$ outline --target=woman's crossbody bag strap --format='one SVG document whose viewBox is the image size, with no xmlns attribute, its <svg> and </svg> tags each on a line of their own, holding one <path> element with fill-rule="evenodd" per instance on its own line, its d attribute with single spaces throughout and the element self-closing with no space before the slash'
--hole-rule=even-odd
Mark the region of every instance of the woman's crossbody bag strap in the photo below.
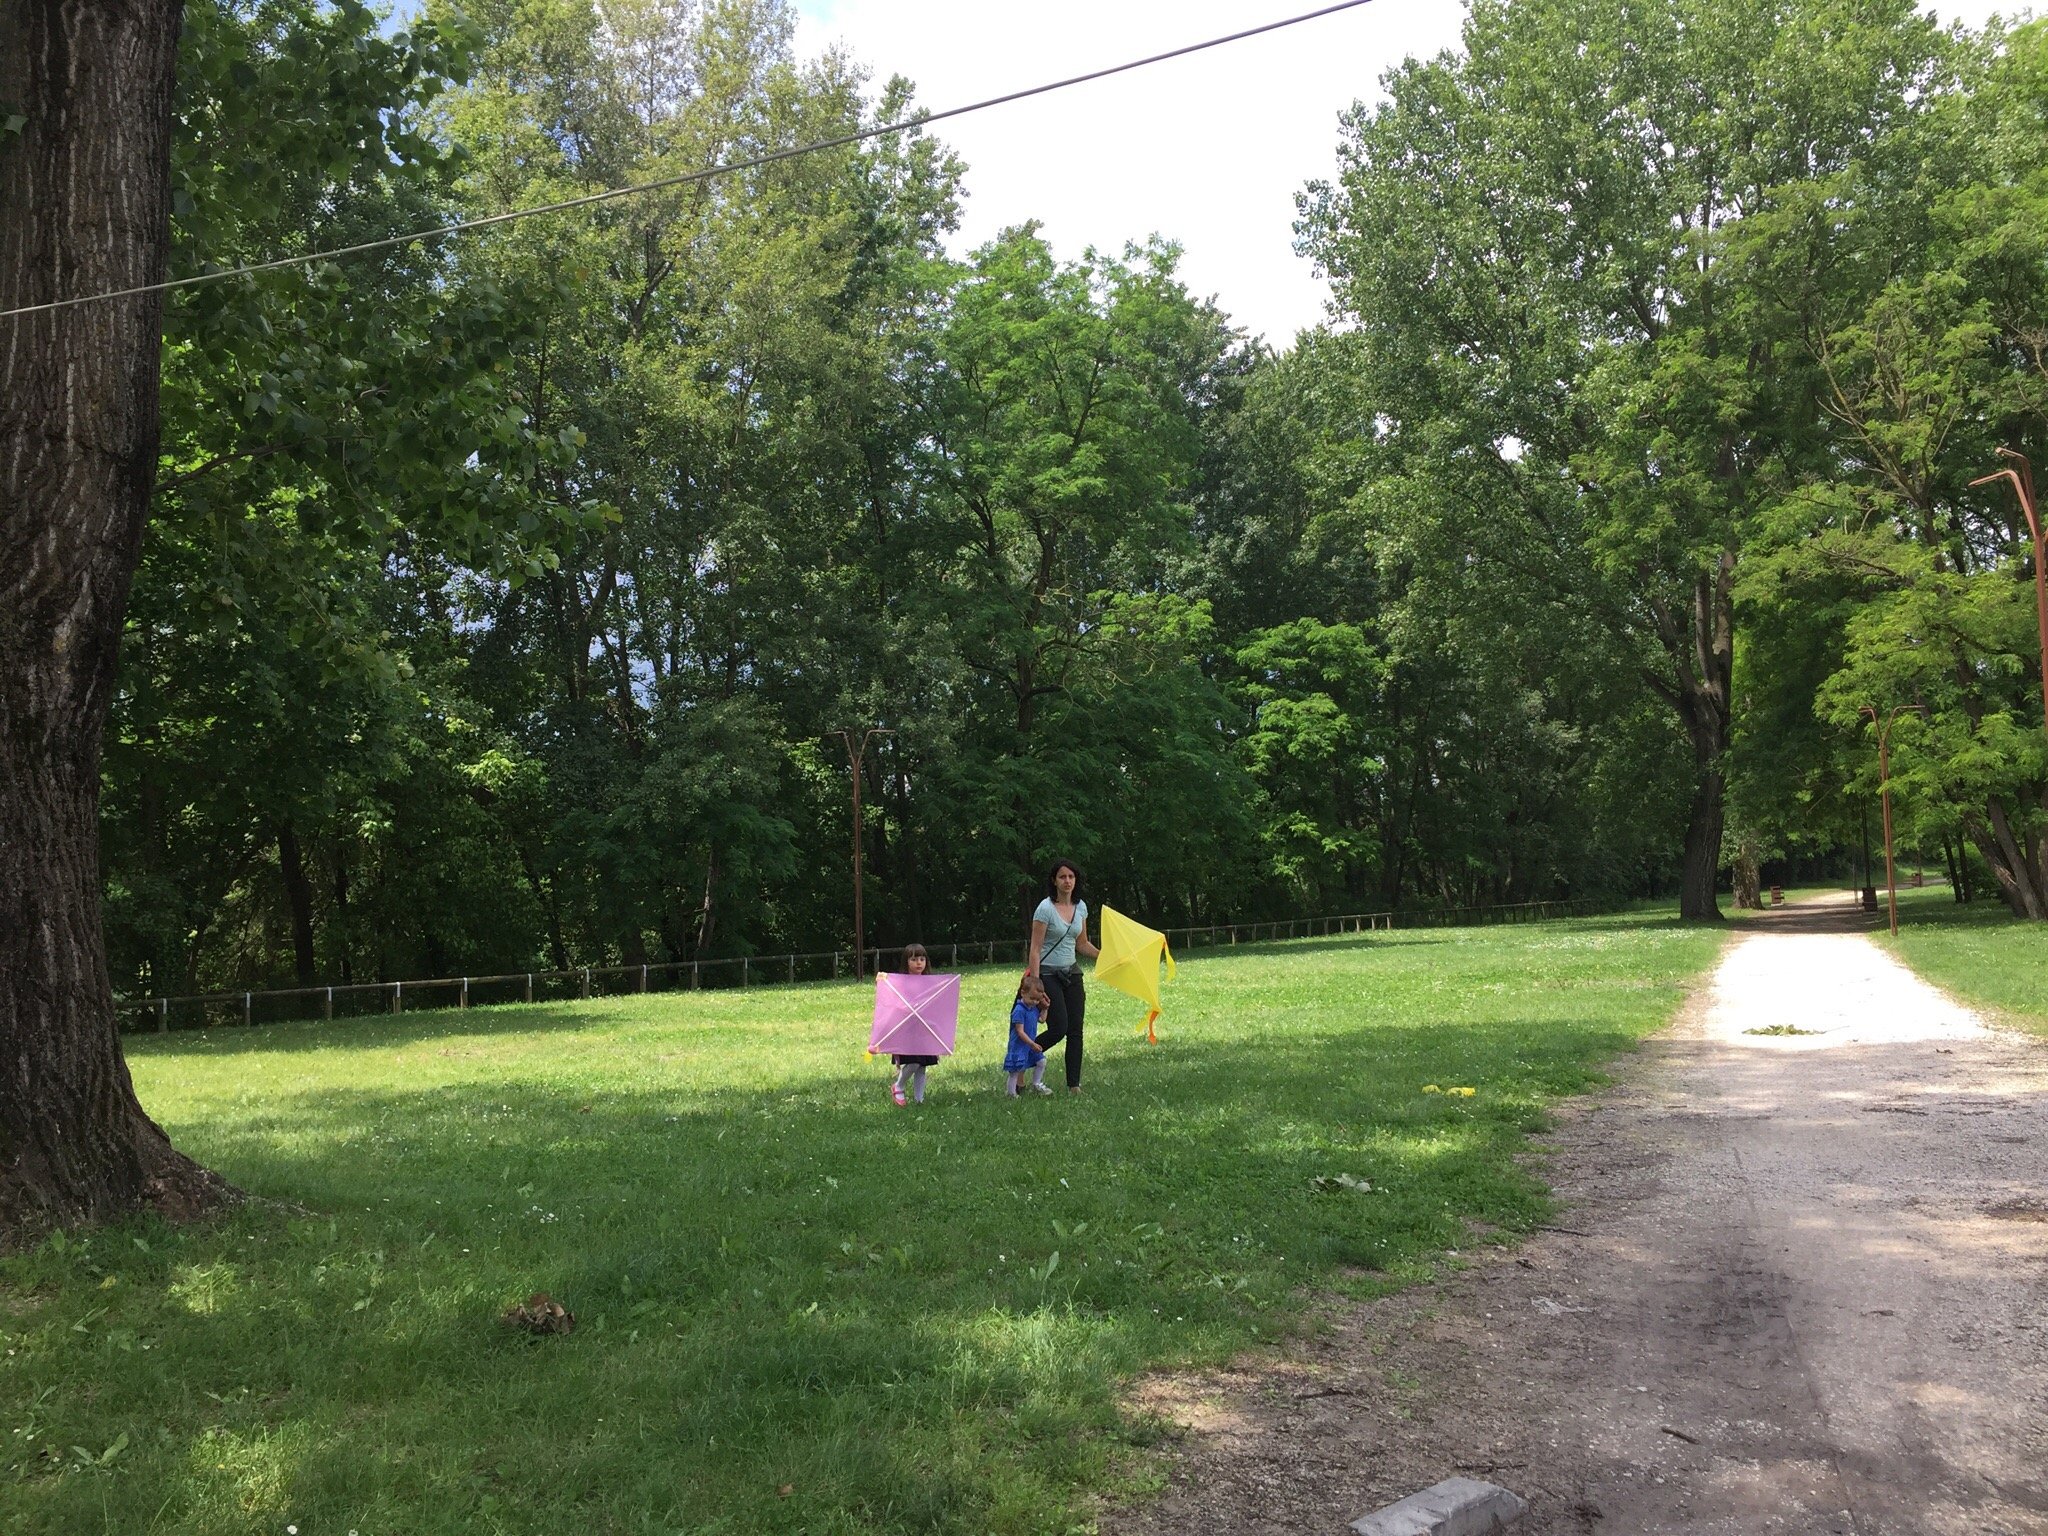
<svg viewBox="0 0 2048 1536">
<path fill-rule="evenodd" d="M 1077 920 L 1070 922 L 1061 918 L 1062 930 L 1058 936 L 1051 935 L 1051 924 L 1047 925 L 1047 941 L 1041 950 L 1040 961 L 1041 967 L 1049 954 L 1069 937 L 1079 932 L 1079 903 L 1075 909 Z M 1055 907 L 1053 915 L 1056 919 L 1059 915 Z"/>
</svg>

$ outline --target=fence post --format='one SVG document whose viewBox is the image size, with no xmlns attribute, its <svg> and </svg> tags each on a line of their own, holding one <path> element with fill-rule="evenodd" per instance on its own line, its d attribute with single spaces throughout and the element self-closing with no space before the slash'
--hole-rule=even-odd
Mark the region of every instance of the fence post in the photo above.
<svg viewBox="0 0 2048 1536">
<path fill-rule="evenodd" d="M 402 980 L 393 984 L 394 990 L 392 1010 L 394 1014 L 402 1014 Z"/>
<path fill-rule="evenodd" d="M 836 948 L 832 953 L 832 978 L 836 981 L 840 978 L 841 960 L 840 953 Z"/>
<path fill-rule="evenodd" d="M 640 985 L 640 992 L 644 994 L 649 990 L 649 968 L 647 964 L 643 964 L 641 968 Z"/>
<path fill-rule="evenodd" d="M 691 980 L 690 984 L 693 991 L 700 987 L 699 967 L 699 961 L 692 959 L 690 970 Z"/>
<path fill-rule="evenodd" d="M 244 1025 L 252 1024 L 253 1020 L 252 1007 L 252 993 L 245 991 L 244 996 Z"/>
<path fill-rule="evenodd" d="M 795 956 L 792 952 L 788 958 L 787 981 L 790 984 L 794 984 L 795 978 Z"/>
<path fill-rule="evenodd" d="M 582 969 L 581 982 L 581 997 L 586 1000 L 590 997 L 591 971 L 588 966 Z"/>
<path fill-rule="evenodd" d="M 168 1032 L 168 997 L 158 998 L 158 1032 L 163 1033 Z"/>
<path fill-rule="evenodd" d="M 989 940 L 987 946 L 986 963 L 993 964 L 994 958 L 994 940 Z"/>
<path fill-rule="evenodd" d="M 750 957 L 742 956 L 742 985 L 744 990 L 750 985 Z"/>
<path fill-rule="evenodd" d="M 529 972 L 525 976 L 524 1001 L 529 1004 L 533 1002 L 533 974 Z"/>
<path fill-rule="evenodd" d="M 466 1010 L 468 1006 L 469 996 L 469 978 L 465 975 L 461 980 L 461 984 L 458 1003 L 459 1009 Z"/>
<path fill-rule="evenodd" d="M 333 1017 L 333 988 L 330 984 L 325 990 L 324 1018 L 330 1022 Z"/>
</svg>

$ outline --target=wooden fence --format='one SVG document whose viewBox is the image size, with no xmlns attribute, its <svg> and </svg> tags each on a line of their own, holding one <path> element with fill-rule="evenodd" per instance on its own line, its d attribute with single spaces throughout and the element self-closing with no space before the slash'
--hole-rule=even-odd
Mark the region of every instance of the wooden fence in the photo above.
<svg viewBox="0 0 2048 1536">
<path fill-rule="evenodd" d="M 185 997 L 116 998 L 121 1028 L 130 1032 L 400 1014 L 408 1007 L 457 1008 L 666 991 L 780 985 L 841 979 L 853 974 L 852 949 L 622 966 L 603 966 L 286 989 L 232 991 Z M 1366 933 L 1403 928 L 1542 921 L 1592 915 L 1611 908 L 1604 902 L 1575 900 L 1478 907 L 1360 913 L 1258 922 L 1218 923 L 1165 930 L 1174 952 Z M 1023 964 L 1028 937 L 927 945 L 935 969 L 957 969 L 964 965 Z M 902 945 L 863 950 L 867 973 L 902 957 Z"/>
</svg>

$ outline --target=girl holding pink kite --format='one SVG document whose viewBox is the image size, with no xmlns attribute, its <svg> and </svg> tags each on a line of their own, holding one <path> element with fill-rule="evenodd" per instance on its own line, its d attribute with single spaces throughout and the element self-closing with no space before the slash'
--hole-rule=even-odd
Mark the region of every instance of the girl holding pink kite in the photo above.
<svg viewBox="0 0 2048 1536">
<path fill-rule="evenodd" d="M 897 1067 L 890 1091 L 895 1105 L 906 1105 L 906 1079 L 910 1084 L 914 1101 L 921 1105 L 924 1101 L 927 1068 L 937 1064 L 937 1055 L 891 1053 L 891 1061 Z M 929 970 L 929 954 L 922 944 L 913 943 L 906 946 L 903 953 L 904 973 L 913 976 L 924 976 Z"/>
</svg>

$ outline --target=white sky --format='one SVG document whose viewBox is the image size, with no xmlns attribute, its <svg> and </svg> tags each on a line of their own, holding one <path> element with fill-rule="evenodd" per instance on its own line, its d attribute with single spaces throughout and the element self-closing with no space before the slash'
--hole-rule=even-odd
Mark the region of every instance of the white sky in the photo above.
<svg viewBox="0 0 2048 1536">
<path fill-rule="evenodd" d="M 1358 98 L 1377 99 L 1379 76 L 1407 55 L 1431 55 L 1456 45 L 1465 8 L 1449 0 L 1377 0 L 1366 6 L 1201 54 L 941 124 L 934 130 L 968 162 L 967 199 L 958 249 L 972 249 L 1006 226 L 1035 217 L 1063 257 L 1091 244 L 1110 251 L 1156 232 L 1184 245 L 1183 276 L 1195 293 L 1214 296 L 1238 323 L 1280 345 L 1322 317 L 1326 288 L 1293 247 L 1294 196 L 1307 181 L 1334 172 L 1338 113 Z M 882 80 L 898 72 L 916 82 L 919 104 L 938 110 L 1127 60 L 1316 8 L 1316 0 L 1037 0 L 1030 8 L 985 0 L 799 0 L 798 49 L 808 57 L 839 41 Z M 1987 0 L 1941 0 L 1927 8 L 1973 24 L 2019 7 Z"/>
</svg>

